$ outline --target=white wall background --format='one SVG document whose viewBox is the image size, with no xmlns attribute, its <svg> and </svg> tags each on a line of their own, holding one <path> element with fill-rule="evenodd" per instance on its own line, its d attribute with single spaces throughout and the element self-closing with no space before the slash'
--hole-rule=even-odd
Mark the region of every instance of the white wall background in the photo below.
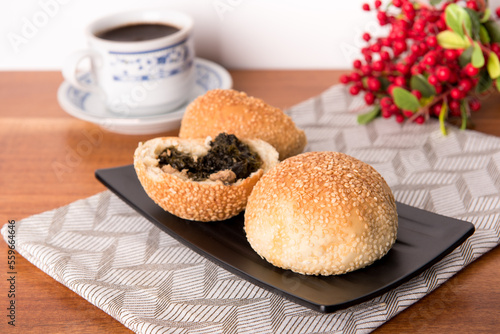
<svg viewBox="0 0 500 334">
<path fill-rule="evenodd" d="M 373 34 L 381 31 L 373 12 L 363 12 L 360 5 L 368 0 L 84 0 L 3 0 L 0 4 L 0 70 L 35 70 L 40 69 L 59 70 L 68 54 L 75 50 L 85 48 L 84 28 L 93 19 L 118 11 L 144 8 L 165 7 L 183 11 L 191 15 L 195 21 L 195 44 L 198 56 L 215 61 L 228 68 L 280 69 L 349 68 L 363 43 L 360 35 L 367 30 Z M 489 2 L 492 9 L 500 4 L 500 0 Z"/>
</svg>

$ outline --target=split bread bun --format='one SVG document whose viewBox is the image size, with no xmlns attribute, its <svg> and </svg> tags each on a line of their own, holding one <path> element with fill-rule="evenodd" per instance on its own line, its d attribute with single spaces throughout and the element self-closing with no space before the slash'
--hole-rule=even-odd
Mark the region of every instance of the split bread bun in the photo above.
<svg viewBox="0 0 500 334">
<path fill-rule="evenodd" d="M 208 136 L 214 137 L 221 132 L 231 133 L 240 138 L 255 138 L 263 140 L 272 145 L 279 153 L 280 161 L 302 152 L 307 142 L 304 131 L 298 129 L 290 117 L 278 108 L 272 107 L 260 99 L 251 97 L 244 93 L 229 89 L 214 89 L 197 98 L 188 105 L 182 120 L 179 134 L 180 138 L 204 138 Z"/>
<path fill-rule="evenodd" d="M 234 216 L 244 210 L 249 195 L 253 187 L 263 174 L 278 162 L 278 154 L 272 146 L 261 140 L 239 139 L 244 143 L 249 146 L 252 151 L 258 154 L 262 163 L 258 169 L 245 178 L 229 183 L 223 178 L 213 180 L 209 179 L 196 181 L 189 177 L 186 172 L 177 170 L 169 165 L 160 167 L 159 156 L 167 148 L 174 148 L 179 152 L 188 154 L 196 160 L 207 154 L 210 148 L 210 137 L 205 140 L 199 139 L 182 139 L 175 137 L 162 137 L 149 140 L 144 143 L 140 143 L 134 154 L 134 167 L 139 180 L 149 197 L 163 209 L 183 219 L 201 221 L 213 221 L 224 220 Z"/>
<path fill-rule="evenodd" d="M 255 251 L 273 265 L 306 275 L 333 275 L 342 274 L 368 266 L 385 255 L 396 241 L 398 225 L 398 219 L 395 201 L 391 190 L 380 174 L 371 166 L 345 154 L 333 152 L 309 152 L 287 159 L 276 166 L 263 176 L 254 188 L 248 201 L 245 213 L 245 229 L 248 241 Z"/>
</svg>

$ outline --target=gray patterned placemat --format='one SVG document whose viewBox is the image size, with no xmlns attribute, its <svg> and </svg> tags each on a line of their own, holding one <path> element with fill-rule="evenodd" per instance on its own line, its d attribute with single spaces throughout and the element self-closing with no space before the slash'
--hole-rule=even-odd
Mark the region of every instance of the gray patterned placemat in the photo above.
<svg viewBox="0 0 500 334">
<path fill-rule="evenodd" d="M 500 232 L 500 138 L 469 131 L 462 131 L 450 128 L 448 137 L 442 136 L 436 121 L 423 125 L 409 124 L 401 125 L 391 120 L 378 119 L 366 126 L 357 125 L 354 111 L 363 107 L 362 99 L 350 97 L 343 86 L 336 85 L 321 95 L 291 108 L 288 112 L 299 126 L 306 131 L 309 142 L 307 151 L 331 150 L 345 152 L 372 165 L 386 178 L 398 201 L 444 215 L 472 222 L 476 228 L 475 234 L 443 260 L 407 283 L 377 298 L 332 314 L 317 313 L 260 288 L 226 271 L 190 250 L 157 228 L 108 191 L 17 222 L 16 248 L 19 253 L 42 270 L 137 333 L 368 333 L 437 287 L 462 268 L 498 244 Z M 7 226 L 3 226 L 2 235 L 7 238 Z"/>
</svg>

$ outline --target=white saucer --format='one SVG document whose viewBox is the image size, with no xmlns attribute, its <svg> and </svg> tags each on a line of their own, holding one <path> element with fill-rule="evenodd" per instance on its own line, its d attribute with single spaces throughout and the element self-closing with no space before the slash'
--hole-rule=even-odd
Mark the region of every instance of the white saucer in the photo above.
<svg viewBox="0 0 500 334">
<path fill-rule="evenodd" d="M 199 58 L 195 58 L 196 78 L 196 85 L 191 94 L 187 103 L 175 110 L 158 115 L 141 117 L 129 117 L 117 115 L 107 110 L 104 104 L 100 98 L 91 92 L 80 90 L 72 86 L 66 81 L 62 83 L 58 90 L 57 96 L 60 106 L 69 114 L 77 118 L 96 124 L 109 131 L 117 133 L 130 135 L 151 134 L 169 131 L 178 128 L 179 126 L 187 104 L 199 96 L 212 89 L 228 89 L 232 87 L 232 79 L 228 71 L 219 65 L 210 61 Z M 86 78 L 90 78 L 90 74 L 86 74 Z"/>
</svg>

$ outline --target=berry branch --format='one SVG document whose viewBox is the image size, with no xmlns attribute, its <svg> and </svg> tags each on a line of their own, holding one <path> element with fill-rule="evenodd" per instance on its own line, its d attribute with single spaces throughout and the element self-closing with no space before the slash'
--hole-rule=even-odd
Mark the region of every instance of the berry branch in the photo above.
<svg viewBox="0 0 500 334">
<path fill-rule="evenodd" d="M 461 128 L 465 128 L 472 112 L 477 111 L 482 107 L 478 97 L 494 87 L 500 91 L 500 28 L 492 17 L 486 0 L 453 1 L 431 0 L 430 3 L 418 0 L 392 0 L 384 9 L 380 0 L 373 2 L 373 10 L 367 2 L 361 7 L 366 11 L 375 11 L 378 22 L 381 26 L 390 26 L 388 36 L 374 37 L 367 32 L 361 36 L 368 44 L 361 49 L 362 59 L 353 60 L 354 71 L 348 75 L 341 76 L 340 81 L 349 86 L 350 94 L 357 95 L 363 92 L 366 104 L 375 106 L 371 111 L 358 117 L 358 122 L 364 124 L 378 117 L 393 118 L 400 123 L 407 121 L 422 124 L 431 117 L 437 117 L 441 124 L 441 131 L 446 134 L 445 121 L 450 121 L 455 118 L 461 122 Z M 500 17 L 500 6 L 496 11 L 496 15 Z"/>
</svg>

